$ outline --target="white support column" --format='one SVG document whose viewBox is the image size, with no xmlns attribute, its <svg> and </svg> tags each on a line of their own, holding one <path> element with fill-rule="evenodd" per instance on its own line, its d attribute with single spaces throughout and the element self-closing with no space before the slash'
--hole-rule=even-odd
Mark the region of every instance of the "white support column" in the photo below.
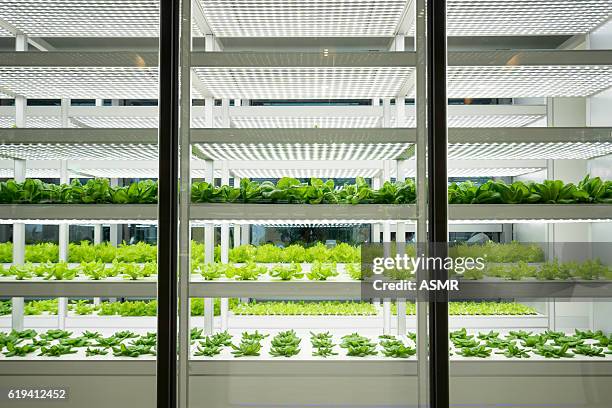
<svg viewBox="0 0 612 408">
<path fill-rule="evenodd" d="M 221 224 L 221 263 L 225 264 L 229 264 L 229 244 L 230 246 L 229 237 L 230 227 L 229 223 L 225 222 Z M 228 298 L 221 298 L 220 304 L 221 326 L 221 331 L 227 330 L 228 326 L 229 303 Z M 227 161 L 224 161 L 222 164 L 221 185 L 229 185 L 229 170 Z M 223 100 L 227 103 L 227 107 L 229 107 L 229 100 Z"/>
<path fill-rule="evenodd" d="M 383 300 L 383 334 L 391 334 L 391 301 L 388 297 Z M 388 222 L 383 222 L 383 245 L 390 245 L 391 239 L 391 224 Z"/>
<path fill-rule="evenodd" d="M 102 224 L 94 224 L 93 245 L 98 245 L 102 243 Z M 101 297 L 95 297 L 93 300 L 93 304 L 96 305 L 100 305 L 101 301 Z"/>
<path fill-rule="evenodd" d="M 25 224 L 21 223 L 15 223 L 13 226 L 13 264 L 20 265 L 25 263 Z M 12 306 L 11 325 L 12 329 L 19 331 L 24 329 L 24 297 L 14 297 L 12 300 Z M 14 160 L 14 179 L 18 182 L 22 182 L 25 180 L 26 168 L 26 160 Z"/>
<path fill-rule="evenodd" d="M 204 229 L 204 249 L 205 263 L 214 263 L 215 233 L 215 228 L 214 224 L 205 224 Z M 204 298 L 204 333 L 208 335 L 212 334 L 214 330 L 214 298 Z M 204 178 L 206 182 L 214 184 L 214 165 L 213 161 L 207 161 L 205 163 L 205 176 Z M 207 113 L 206 120 L 208 125 L 209 119 L 211 123 L 212 121 L 212 116 L 208 116 L 208 110 Z M 207 103 L 209 102 L 207 98 Z M 212 128 L 212 123 L 210 125 Z"/>
<path fill-rule="evenodd" d="M 382 127 L 386 128 L 391 127 L 391 111 L 390 98 L 383 98 L 383 116 Z"/>
<path fill-rule="evenodd" d="M 104 100 L 102 99 L 96 99 L 95 102 L 95 106 L 100 107 L 98 106 L 103 106 L 104 104 L 103 105 Z"/>
<path fill-rule="evenodd" d="M 61 127 L 64 128 L 68 128 L 69 126 L 69 113 L 71 102 L 71 100 L 66 98 L 62 98 L 61 101 L 61 107 L 60 112 L 61 118 Z"/>
<path fill-rule="evenodd" d="M 380 235 L 381 227 L 379 223 L 373 223 L 371 226 L 371 242 L 374 243 L 379 243 L 380 241 Z M 377 175 L 372 178 L 372 188 L 375 189 L 379 189 L 381 186 L 381 180 L 380 176 Z"/>
<path fill-rule="evenodd" d="M 235 248 L 240 246 L 241 244 L 241 225 L 239 224 L 234 224 L 233 229 L 233 247 Z M 233 185 L 235 188 L 239 188 L 241 179 L 235 175 L 234 174 L 233 181 Z M 240 103 L 240 100 L 235 100 L 235 103 Z"/>
<path fill-rule="evenodd" d="M 112 223 L 114 224 L 110 224 L 110 237 L 109 237 L 111 245 L 116 246 L 121 243 L 120 234 L 120 229 L 121 225 L 120 224 Z M 117 178 L 111 178 L 110 181 L 110 185 L 114 187 L 118 186 L 119 182 Z"/>
<path fill-rule="evenodd" d="M 229 109 L 230 107 L 230 100 L 226 98 L 222 99 L 222 106 L 221 127 L 225 128 L 229 128 L 231 124 L 230 119 Z"/>
<path fill-rule="evenodd" d="M 27 101 L 25 97 L 18 94 L 15 98 L 15 127 L 20 128 L 26 127 L 26 117 Z M 22 52 L 28 50 L 28 44 L 26 35 L 18 34 L 15 38 L 15 51 Z"/>
<path fill-rule="evenodd" d="M 239 227 L 241 227 L 241 231 L 240 235 L 241 239 L 241 245 L 249 245 L 250 243 L 250 224 L 243 224 Z"/>
<path fill-rule="evenodd" d="M 69 234 L 69 224 L 65 223 L 59 224 L 59 261 L 68 262 Z M 65 329 L 65 325 L 68 306 L 68 299 L 64 297 L 60 297 L 58 300 L 58 328 L 62 330 Z M 68 167 L 66 159 L 65 160 L 60 161 L 60 184 L 69 184 Z M 64 100 L 62 100 L 62 116 L 64 116 L 63 112 L 64 110 Z"/>
<path fill-rule="evenodd" d="M 15 223 L 13 226 L 13 264 L 23 264 L 25 261 L 25 223 Z M 12 306 L 11 323 L 12 329 L 19 331 L 24 329 L 24 297 L 15 297 L 11 299 Z M 16 95 L 15 100 L 15 126 L 18 128 L 26 127 L 26 115 L 27 101 L 25 97 L 20 95 Z M 25 181 L 26 173 L 26 164 L 25 160 L 14 160 L 14 178 L 16 182 L 21 182 Z M 27 38 L 25 35 L 19 34 L 15 38 L 15 50 L 19 52 L 27 51 L 28 47 Z"/>
<path fill-rule="evenodd" d="M 383 300 L 383 330 L 384 334 L 391 334 L 391 301 L 388 297 Z M 385 182 L 391 180 L 391 175 L 390 171 L 391 167 L 391 162 L 387 160 L 384 160 L 380 183 L 381 185 Z M 384 245 L 390 245 L 391 241 L 391 223 L 387 221 L 382 224 L 383 236 L 382 240 Z M 386 122 L 385 127 L 391 126 L 390 125 L 389 99 L 383 99 L 383 107 L 387 106 L 386 114 L 384 115 Z"/>
</svg>

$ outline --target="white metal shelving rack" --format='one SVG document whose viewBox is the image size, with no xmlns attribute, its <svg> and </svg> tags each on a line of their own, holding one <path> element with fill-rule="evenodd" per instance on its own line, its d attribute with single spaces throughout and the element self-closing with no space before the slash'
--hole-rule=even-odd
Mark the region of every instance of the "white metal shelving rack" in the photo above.
<svg viewBox="0 0 612 408">
<path fill-rule="evenodd" d="M 190 62 L 183 70 L 192 80 L 182 87 L 206 103 L 203 107 L 183 103 L 183 118 L 193 129 L 182 129 L 183 151 L 193 147 L 193 158 L 182 170 L 182 178 L 222 178 L 293 176 L 342 177 L 366 175 L 376 180 L 418 176 L 419 161 L 413 147 L 422 143 L 422 96 L 419 90 L 419 20 L 414 9 L 424 6 L 422 0 L 371 2 L 357 0 L 349 12 L 342 1 L 286 3 L 290 13 L 274 14 L 279 4 L 264 6 L 254 1 L 226 2 L 193 0 L 184 29 L 206 39 L 206 52 L 194 51 L 182 44 Z M 0 11 L 0 35 L 15 35 L 21 45 L 17 53 L 0 53 L 0 94 L 21 100 L 13 107 L 0 107 L 0 174 L 20 176 L 59 175 L 61 169 L 74 176 L 155 177 L 157 109 L 152 107 L 26 107 L 23 98 L 155 98 L 157 94 L 156 54 L 148 52 L 56 52 L 43 38 L 92 36 L 156 37 L 158 4 L 155 0 L 91 2 L 88 10 L 74 8 L 72 3 L 57 0 L 47 6 L 32 0 L 14 1 Z M 612 128 L 531 128 L 551 116 L 546 105 L 513 105 L 505 106 L 450 106 L 450 175 L 484 175 L 515 176 L 549 168 L 553 159 L 588 159 L 612 153 Z M 449 56 L 449 96 L 456 97 L 589 97 L 612 86 L 612 51 L 523 51 L 452 52 Z M 517 1 L 500 11 L 501 0 L 470 2 L 451 0 L 449 4 L 449 35 L 586 35 L 610 17 L 610 1 Z M 238 226 L 254 222 L 287 224 L 372 222 L 389 237 L 389 223 L 419 222 L 417 206 L 392 207 L 192 205 L 183 199 L 182 225 L 207 225 L 207 252 L 211 251 L 212 226 L 221 225 L 224 259 L 229 245 L 229 225 Z M 347 37 L 389 37 L 391 52 L 232 52 L 221 49 L 225 37 L 297 37 L 309 35 Z M 155 223 L 155 206 L 66 206 L 0 206 L 3 223 L 42 221 L 46 223 L 117 222 Z M 509 222 L 516 223 L 611 220 L 608 206 L 521 206 L 450 206 L 450 217 L 457 222 Z M 299 295 L 354 298 L 359 290 L 358 282 L 195 282 L 181 292 L 193 297 L 238 296 L 243 293 L 284 298 Z M 18 296 L 155 296 L 155 280 L 132 282 L 0 282 L 0 292 Z M 293 106 L 242 106 L 241 100 L 260 98 L 373 98 L 372 106 L 297 107 Z M 235 369 L 247 374 L 251 366 L 240 362 L 190 362 L 196 375 L 225 374 Z M 151 373 L 152 362 L 96 362 L 96 372 Z M 415 374 L 417 367 L 367 361 L 366 371 L 405 374 Z M 577 365 L 547 365 L 537 375 L 560 375 L 558 369 L 576 370 Z M 417 52 L 404 51 L 404 40 L 416 31 Z M 335 362 L 338 371 L 354 373 L 354 362 Z M 36 367 L 52 374 L 69 367 L 45 364 Z M 188 253 L 189 228 L 180 230 L 184 253 Z M 533 366 L 513 364 L 511 369 L 534 374 Z M 11 374 L 15 363 L 3 361 L 0 368 Z M 417 108 L 400 102 L 416 96 Z M 16 245 L 15 259 L 19 261 L 24 245 Z M 78 374 L 90 371 L 70 362 Z M 26 52 L 28 43 L 44 52 Z M 185 272 L 189 259 L 183 255 L 180 262 Z M 240 229 L 243 243 L 248 241 L 246 230 Z M 464 372 L 483 370 L 481 364 Z M 279 364 L 268 368 L 278 374 Z M 499 371 L 507 376 L 508 364 Z M 221 107 L 214 104 L 214 99 L 222 99 Z M 284 370 L 294 371 L 288 362 Z"/>
</svg>

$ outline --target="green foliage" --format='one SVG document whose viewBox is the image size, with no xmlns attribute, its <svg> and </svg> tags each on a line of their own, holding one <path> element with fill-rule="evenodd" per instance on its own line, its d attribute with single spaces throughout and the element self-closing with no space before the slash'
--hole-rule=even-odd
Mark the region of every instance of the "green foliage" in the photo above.
<svg viewBox="0 0 612 408">
<path fill-rule="evenodd" d="M 335 345 L 332 340 L 332 336 L 329 332 L 321 333 L 316 334 L 310 331 L 311 337 L 310 339 L 313 350 L 312 356 L 318 356 L 326 358 L 326 357 L 339 354 L 335 352 L 334 353 L 333 349 Z"/>
<path fill-rule="evenodd" d="M 345 270 L 350 277 L 355 280 L 362 280 L 362 275 L 361 264 L 359 263 L 347 263 L 345 266 Z"/>
<path fill-rule="evenodd" d="M 316 260 L 312 265 L 311 270 L 307 274 L 308 279 L 313 280 L 326 280 L 329 278 L 337 276 L 339 274 L 336 269 L 336 263 L 322 263 Z"/>
<path fill-rule="evenodd" d="M 226 271 L 226 276 L 231 279 L 232 278 L 239 280 L 257 280 L 259 276 L 267 272 L 267 267 L 250 262 L 246 264 L 241 266 L 230 266 Z"/>
<path fill-rule="evenodd" d="M 510 358 L 530 358 L 530 355 L 528 351 L 524 349 L 522 349 L 515 344 L 514 343 L 510 343 L 504 348 L 506 349 L 499 352 L 496 352 L 496 354 L 503 354 L 505 357 Z"/>
<path fill-rule="evenodd" d="M 85 352 L 86 357 L 90 357 L 100 355 L 107 355 L 108 353 L 108 351 L 102 348 L 94 348 L 88 347 Z"/>
<path fill-rule="evenodd" d="M 57 262 L 59 259 L 59 248 L 56 244 L 52 243 L 36 243 L 38 244 L 26 245 L 25 250 L 25 261 L 28 262 L 38 263 L 51 262 Z"/>
<path fill-rule="evenodd" d="M 196 267 L 193 272 L 201 275 L 204 280 L 212 280 L 217 279 L 225 275 L 229 267 L 228 265 L 219 263 L 204 263 L 206 264 L 201 264 Z"/>
<path fill-rule="evenodd" d="M 575 347 L 573 351 L 577 354 L 586 356 L 591 357 L 605 357 L 604 350 L 603 348 L 590 345 L 580 344 Z"/>
<path fill-rule="evenodd" d="M 73 354 L 77 352 L 73 347 L 69 345 L 56 344 L 48 347 L 41 347 L 39 356 L 58 357 L 69 354 Z"/>
<path fill-rule="evenodd" d="M 289 330 L 278 333 L 272 340 L 271 344 L 270 355 L 277 357 L 281 356 L 284 357 L 291 357 L 295 355 L 299 354 L 300 350 L 299 345 L 301 340 L 296 334 L 294 330 Z"/>
<path fill-rule="evenodd" d="M 457 354 L 466 357 L 488 358 L 491 354 L 492 350 L 483 345 L 477 345 L 479 346 L 468 347 L 464 347 L 457 351 Z"/>
<path fill-rule="evenodd" d="M 40 335 L 40 338 L 45 339 L 50 341 L 52 340 L 56 340 L 68 338 L 72 335 L 72 332 L 64 331 L 66 330 L 55 329 L 51 329 L 47 331 L 47 332 Z"/>
<path fill-rule="evenodd" d="M 13 343 L 7 343 L 6 345 L 7 351 L 3 353 L 6 357 L 24 357 L 31 353 L 35 352 L 39 348 L 31 344 L 26 344 L 22 346 L 18 346 Z"/>
<path fill-rule="evenodd" d="M 289 203 L 312 204 L 410 204 L 416 201 L 416 188 L 413 180 L 392 183 L 387 181 L 377 190 L 371 188 L 362 177 L 357 177 L 354 184 L 345 184 L 337 189 L 332 180 L 324 181 L 315 177 L 305 184 L 294 178 L 282 177 L 275 184 L 269 181 L 259 183 L 243 178 L 239 187 L 221 186 L 217 187 L 207 182 L 193 182 L 191 190 L 191 200 L 195 203 L 223 202 L 232 203 Z M 469 181 L 451 184 L 448 188 L 448 199 L 450 204 L 527 204 L 612 203 L 612 181 L 604 181 L 597 177 L 592 178 L 588 175 L 576 185 L 558 180 L 545 180 L 541 183 L 516 181 L 510 184 L 491 180 L 479 185 Z M 84 185 L 76 178 L 69 184 L 50 184 L 37 179 L 27 179 L 21 183 L 9 180 L 0 183 L 0 204 L 92 204 L 151 204 L 157 202 L 157 182 L 150 180 L 142 180 L 126 186 L 111 186 L 108 179 L 89 179 Z"/>
<path fill-rule="evenodd" d="M 490 180 L 478 186 L 470 181 L 451 184 L 448 189 L 449 204 L 562 204 L 585 203 L 612 203 L 612 181 L 603 181 L 599 177 L 591 178 L 587 175 L 577 186 L 572 183 L 565 184 L 559 180 L 545 180 L 541 183 L 516 181 L 510 184 L 499 181 Z"/>
<path fill-rule="evenodd" d="M 248 356 L 259 356 L 261 349 L 261 342 L 267 335 L 260 334 L 257 330 L 253 333 L 246 332 L 242 333 L 241 341 L 238 346 L 231 344 L 232 349 L 233 349 L 232 353 L 236 358 Z"/>
<path fill-rule="evenodd" d="M 304 277 L 304 273 L 302 272 L 302 268 L 300 264 L 293 263 L 289 265 L 275 265 L 269 272 L 270 276 L 281 280 L 285 280 L 300 279 Z"/>
<path fill-rule="evenodd" d="M 416 354 L 416 348 L 413 348 L 406 345 L 400 340 L 393 338 L 385 338 L 380 340 L 380 344 L 383 348 L 382 352 L 386 357 L 397 358 L 408 358 Z"/>
<path fill-rule="evenodd" d="M 112 347 L 113 355 L 116 356 L 135 358 L 139 357 L 142 355 L 154 355 L 156 354 L 153 346 L 141 345 L 126 345 L 122 343 L 118 346 Z"/>
<path fill-rule="evenodd" d="M 350 356 L 361 357 L 365 357 L 371 355 L 377 355 L 376 344 L 372 342 L 366 337 L 361 336 L 357 333 L 353 333 L 348 335 L 343 336 L 341 339 L 340 347 L 347 349 L 347 355 Z"/>
<path fill-rule="evenodd" d="M 546 358 L 551 358 L 555 359 L 564 358 L 570 358 L 574 356 L 573 354 L 568 352 L 569 347 L 567 344 L 559 347 L 554 346 L 545 344 L 546 345 L 539 345 L 534 352 L 539 355 Z"/>
<path fill-rule="evenodd" d="M 373 304 L 367 302 L 323 301 L 312 302 L 302 301 L 291 301 L 281 302 L 269 301 L 259 302 L 255 300 L 247 303 L 238 303 L 232 307 L 232 312 L 237 315 L 331 315 L 348 315 L 357 316 L 376 315 L 377 311 Z"/>
</svg>

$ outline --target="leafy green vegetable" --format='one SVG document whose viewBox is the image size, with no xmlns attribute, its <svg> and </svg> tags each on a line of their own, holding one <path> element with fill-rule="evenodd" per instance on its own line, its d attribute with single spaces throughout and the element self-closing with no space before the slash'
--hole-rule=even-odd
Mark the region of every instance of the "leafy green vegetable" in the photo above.
<svg viewBox="0 0 612 408">
<path fill-rule="evenodd" d="M 276 265 L 269 271 L 270 277 L 277 278 L 283 280 L 300 279 L 304 277 L 304 273 L 302 272 L 302 268 L 300 264 L 293 263 L 289 265 Z"/>
<path fill-rule="evenodd" d="M 406 345 L 400 340 L 394 338 L 390 339 L 384 339 L 380 341 L 380 345 L 384 348 L 382 352 L 386 357 L 399 358 L 407 358 L 416 354 L 416 348 L 412 348 Z"/>
<path fill-rule="evenodd" d="M 307 274 L 308 279 L 313 280 L 327 280 L 328 278 L 337 276 L 339 274 L 336 269 L 336 263 L 328 264 L 324 264 L 316 260 L 312 265 L 311 271 Z"/>
<path fill-rule="evenodd" d="M 48 347 L 41 347 L 39 356 L 59 357 L 63 355 L 72 354 L 76 353 L 78 351 L 73 349 L 73 347 L 69 345 L 56 344 Z"/>
<path fill-rule="evenodd" d="M 488 358 L 491 354 L 492 350 L 483 345 L 478 346 L 461 348 L 457 353 L 458 354 L 467 357 Z"/>
<path fill-rule="evenodd" d="M 569 358 L 573 357 L 573 354 L 568 352 L 569 346 L 566 344 L 560 347 L 556 347 L 552 345 L 543 344 L 545 345 L 539 345 L 534 352 L 537 354 L 542 356 L 546 358 L 552 358 L 557 359 L 562 358 Z"/>
<path fill-rule="evenodd" d="M 334 353 L 333 349 L 335 345 L 332 341 L 332 336 L 329 332 L 321 333 L 316 334 L 310 331 L 311 337 L 311 343 L 313 350 L 312 356 L 326 357 L 339 354 L 335 352 Z"/>
<path fill-rule="evenodd" d="M 505 349 L 505 350 L 498 352 L 495 353 L 498 354 L 503 354 L 505 357 L 510 358 L 530 358 L 530 355 L 527 350 L 523 349 L 522 349 L 514 344 L 515 343 L 509 343 Z"/>
<path fill-rule="evenodd" d="M 577 354 L 592 357 L 605 357 L 604 350 L 603 348 L 590 345 L 582 344 L 580 344 L 575 347 L 573 351 Z"/>
<path fill-rule="evenodd" d="M 277 357 L 281 356 L 286 357 L 290 357 L 299 354 L 300 350 L 299 345 L 301 340 L 296 334 L 294 330 L 289 330 L 287 331 L 281 332 L 274 337 L 271 344 L 270 355 Z"/>
<path fill-rule="evenodd" d="M 347 349 L 347 355 L 350 356 L 361 357 L 365 357 L 369 355 L 374 355 L 378 354 L 376 348 L 376 344 L 371 342 L 368 338 L 362 336 L 357 333 L 353 333 L 348 335 L 343 336 L 341 339 L 340 347 Z"/>
<path fill-rule="evenodd" d="M 156 355 L 154 348 L 152 346 L 142 345 L 126 345 L 122 343 L 116 347 L 112 347 L 114 357 L 115 356 L 121 356 L 135 358 L 139 357 L 142 355 Z"/>
<path fill-rule="evenodd" d="M 96 356 L 97 355 L 104 355 L 108 354 L 108 351 L 102 348 L 92 348 L 88 347 L 85 352 L 86 357 Z"/>
</svg>

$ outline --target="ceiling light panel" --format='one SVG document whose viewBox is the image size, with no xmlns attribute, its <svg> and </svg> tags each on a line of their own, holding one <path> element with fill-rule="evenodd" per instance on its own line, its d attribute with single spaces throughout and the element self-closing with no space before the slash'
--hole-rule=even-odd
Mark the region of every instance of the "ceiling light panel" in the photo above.
<svg viewBox="0 0 612 408">
<path fill-rule="evenodd" d="M 75 120 L 79 127 L 106 128 L 158 128 L 158 117 L 154 116 L 110 116 L 106 117 L 102 116 L 76 116 L 70 118 Z M 204 116 L 192 116 L 192 128 L 202 128 L 206 127 L 206 122 Z M 221 118 L 214 118 L 219 128 L 221 123 Z"/>
<path fill-rule="evenodd" d="M 26 178 L 60 178 L 60 170 L 56 169 L 36 168 L 26 168 Z M 10 168 L 0 168 L 0 178 L 14 178 L 14 169 Z"/>
<path fill-rule="evenodd" d="M 504 168 L 448 168 L 448 177 L 513 177 L 531 173 L 542 170 L 542 168 L 534 167 L 508 167 Z M 404 176 L 407 178 L 414 178 L 416 175 L 416 169 L 407 169 Z"/>
<path fill-rule="evenodd" d="M 506 115 L 500 114 L 493 114 L 489 115 L 476 115 L 448 116 L 448 127 L 453 128 L 467 128 L 490 127 L 522 127 L 530 124 L 545 117 L 544 115 L 516 115 L 510 114 Z M 413 116 L 407 118 L 404 127 L 416 127 L 416 118 Z M 395 121 L 393 118 L 392 125 Z"/>
<path fill-rule="evenodd" d="M 254 0 L 193 0 L 200 2 L 207 22 L 214 34 L 220 37 L 363 37 L 371 36 L 377 37 L 394 35 L 408 1 L 402 0 L 273 0 L 266 1 Z"/>
<path fill-rule="evenodd" d="M 319 169 L 315 168 L 311 169 L 294 169 L 288 168 L 286 169 L 243 169 L 232 171 L 235 176 L 242 178 L 246 178 L 255 179 L 259 178 L 266 179 L 270 178 L 275 179 L 284 177 L 303 178 L 309 178 L 314 177 L 323 179 L 336 178 L 355 178 L 359 176 L 369 178 L 376 176 L 380 171 L 376 169 Z"/>
<path fill-rule="evenodd" d="M 461 98 L 465 97 L 482 98 L 540 97 L 584 97 L 593 95 L 612 86 L 612 66 L 529 66 L 508 65 L 504 66 L 472 66 L 468 67 L 452 66 L 448 68 L 448 89 L 450 98 Z"/>
<path fill-rule="evenodd" d="M 61 119 L 59 117 L 45 116 L 26 116 L 26 127 L 31 128 L 58 128 L 62 127 Z M 11 128 L 15 126 L 15 118 L 12 116 L 0 116 L 0 128 Z M 68 127 L 73 127 L 70 123 Z"/>
<path fill-rule="evenodd" d="M 448 36 L 457 36 L 556 35 L 569 35 L 584 34 L 589 32 L 608 19 L 612 13 L 612 0 L 458 0 L 449 0 L 447 4 L 448 22 Z"/>
<path fill-rule="evenodd" d="M 89 144 L 85 143 L 79 144 L 42 144 L 0 144 L 0 157 L 24 159 L 29 160 L 153 160 L 157 159 L 157 144 Z"/>
<path fill-rule="evenodd" d="M 157 37 L 159 33 L 159 0 L 153 0 L 53 0 L 3 0 L 0 10 L 0 18 L 4 20 L 29 36 L 36 37 Z"/>
<path fill-rule="evenodd" d="M 260 160 L 264 161 L 275 160 L 287 161 L 302 160 L 380 160 L 393 159 L 402 155 L 411 145 L 409 143 L 347 144 L 342 143 L 336 144 L 291 144 L 287 143 L 245 144 L 220 144 L 211 143 L 195 145 L 203 154 L 213 160 Z"/>
<path fill-rule="evenodd" d="M 198 67 L 193 69 L 202 84 L 211 95 L 216 98 L 271 99 L 327 99 L 393 97 L 399 95 L 410 79 L 414 68 L 408 67 L 355 67 L 257 68 L 218 68 Z"/>
<path fill-rule="evenodd" d="M 579 142 L 575 143 L 489 143 L 469 144 L 453 143 L 448 145 L 448 159 L 470 160 L 485 159 L 489 160 L 504 159 L 510 160 L 517 159 L 529 160 L 536 159 L 587 159 L 612 153 L 612 142 L 596 142 L 592 143 Z"/>
<path fill-rule="evenodd" d="M 154 168 L 146 169 L 148 168 L 127 168 L 123 169 L 119 168 L 98 168 L 94 169 L 90 168 L 82 169 L 73 168 L 70 170 L 81 177 L 86 178 L 90 177 L 95 178 L 99 177 L 112 178 L 143 178 L 154 179 L 158 178 L 158 170 Z"/>
<path fill-rule="evenodd" d="M 151 67 L 80 67 L 76 68 L 66 67 L 0 67 L 0 82 L 3 88 L 15 93 L 32 99 L 37 98 L 76 98 L 90 99 L 95 98 L 118 99 L 156 99 L 158 94 L 158 81 L 157 68 Z"/>
<path fill-rule="evenodd" d="M 232 126 L 239 128 L 368 128 L 379 127 L 381 121 L 381 117 L 371 116 L 354 117 L 346 116 L 341 117 L 235 117 L 231 118 Z"/>
</svg>

